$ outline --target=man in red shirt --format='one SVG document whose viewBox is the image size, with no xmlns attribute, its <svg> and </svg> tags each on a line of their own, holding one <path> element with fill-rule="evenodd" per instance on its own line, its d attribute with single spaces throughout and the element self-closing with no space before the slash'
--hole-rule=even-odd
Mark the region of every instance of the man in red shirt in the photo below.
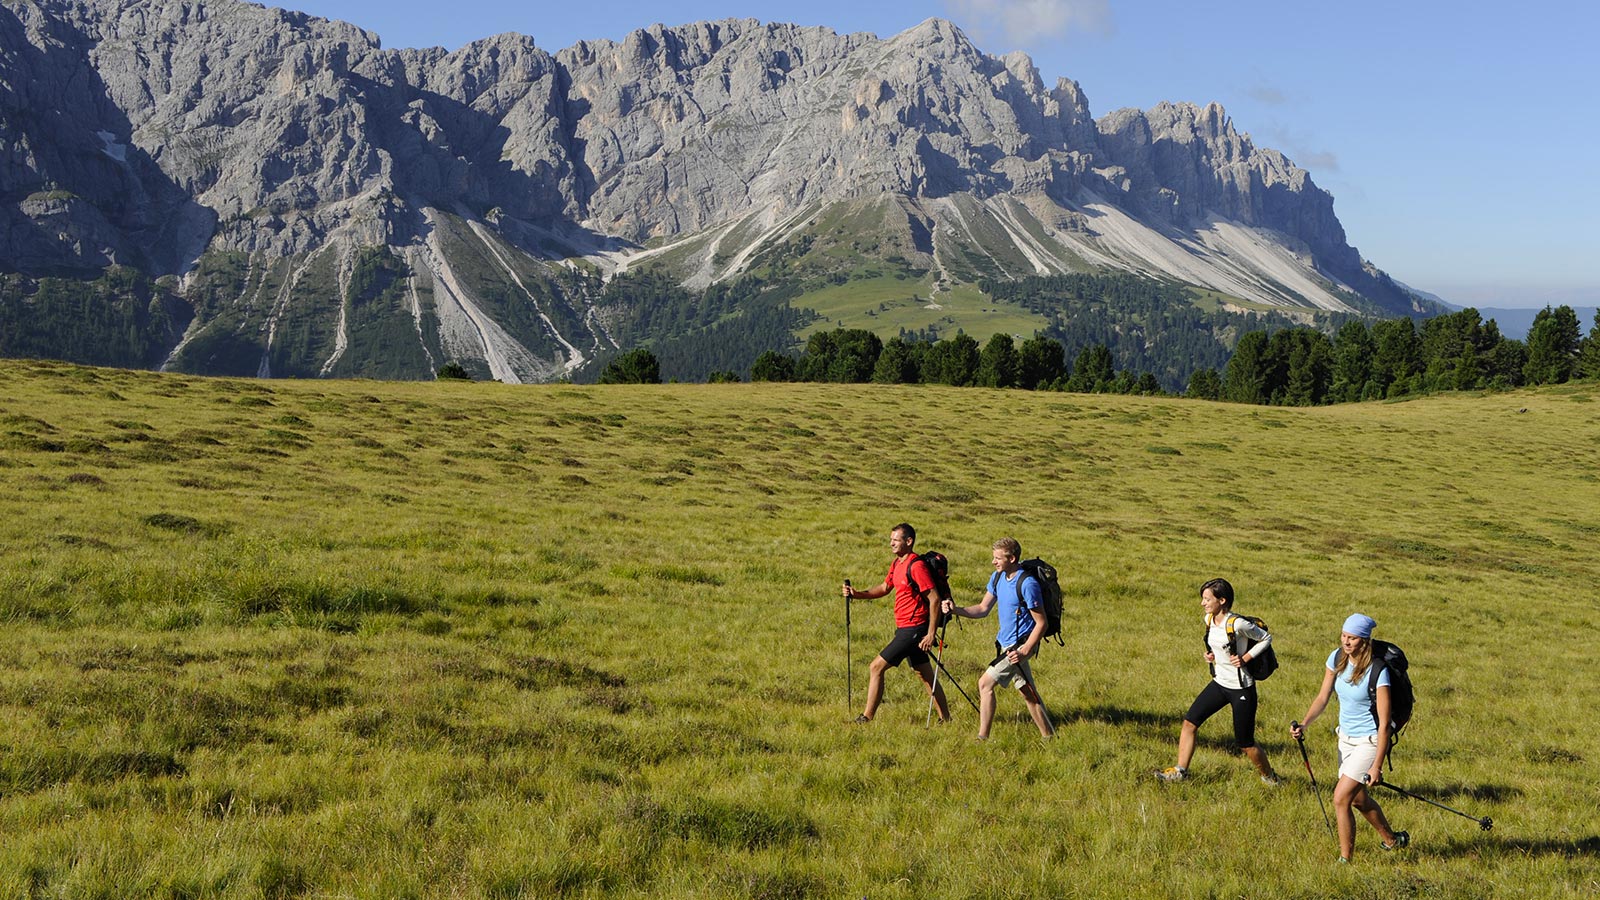
<svg viewBox="0 0 1600 900">
<path fill-rule="evenodd" d="M 902 660 L 907 660 L 933 697 L 941 723 L 950 719 L 943 686 L 936 684 L 928 653 L 935 641 L 936 612 L 945 598 L 940 595 L 928 566 L 914 552 L 915 532 L 911 525 L 902 522 L 891 530 L 889 545 L 895 557 L 883 582 L 872 588 L 857 590 L 847 584 L 842 587 L 843 597 L 874 599 L 894 592 L 895 636 L 870 664 L 866 708 L 854 721 L 862 724 L 872 720 L 883 696 L 883 674 L 888 669 L 898 666 Z"/>
</svg>

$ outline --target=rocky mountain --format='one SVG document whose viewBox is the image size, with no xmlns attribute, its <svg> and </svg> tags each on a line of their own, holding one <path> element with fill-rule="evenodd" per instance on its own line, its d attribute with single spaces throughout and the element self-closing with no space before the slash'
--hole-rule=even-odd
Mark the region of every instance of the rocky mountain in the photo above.
<svg viewBox="0 0 1600 900">
<path fill-rule="evenodd" d="M 1173 104 L 1092 117 L 1082 89 L 1066 78 L 1048 88 L 1026 55 L 986 56 L 949 22 L 933 19 L 889 39 L 738 19 L 648 30 L 548 53 L 527 36 L 504 34 L 456 50 L 382 50 L 378 37 L 351 25 L 231 0 L 0 0 L 0 351 L 48 353 L 74 309 L 99 303 L 125 362 L 200 372 L 260 375 L 427 377 L 448 359 L 508 382 L 559 378 L 624 342 L 614 331 L 630 314 L 628 292 L 602 288 L 617 273 L 650 268 L 696 291 L 759 271 L 803 305 L 809 289 L 891 270 L 926 293 L 928 305 L 980 279 L 1091 270 L 1128 270 L 1193 285 L 1233 304 L 1410 313 L 1418 300 L 1360 258 L 1310 174 L 1238 131 L 1221 107 Z"/>
</svg>

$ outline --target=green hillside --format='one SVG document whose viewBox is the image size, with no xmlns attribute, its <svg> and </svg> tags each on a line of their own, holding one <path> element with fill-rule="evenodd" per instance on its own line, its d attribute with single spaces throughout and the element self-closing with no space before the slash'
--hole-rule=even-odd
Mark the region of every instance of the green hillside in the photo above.
<svg viewBox="0 0 1600 900">
<path fill-rule="evenodd" d="M 0 360 L 0 896 L 7 897 L 1437 897 L 1590 897 L 1600 882 L 1600 829 L 1594 817 L 1597 537 L 1600 525 L 1600 384 L 1302 410 L 1100 395 L 803 384 L 519 387 L 476 383 L 261 382 Z M 1060 736 L 1041 743 L 1016 696 L 1002 695 L 993 740 L 977 744 L 974 713 L 953 693 L 955 723 L 929 730 L 915 677 L 895 669 L 877 722 L 855 728 L 868 662 L 892 631 L 885 605 L 858 600 L 848 643 L 855 705 L 847 703 L 843 579 L 875 584 L 888 564 L 887 531 L 903 519 L 918 526 L 920 548 L 946 552 L 961 600 L 982 592 L 992 540 L 1010 534 L 1063 571 L 1068 645 L 1046 647 L 1034 670 Z M 1386 855 L 1363 824 L 1353 866 L 1339 867 L 1286 724 L 1304 712 L 1345 615 L 1360 609 L 1411 655 L 1418 716 L 1396 755 L 1392 782 L 1495 821 L 1494 830 L 1388 793 L 1379 797 L 1414 846 Z M 1262 687 L 1261 742 L 1287 783 L 1266 789 L 1232 749 L 1225 716 L 1206 723 L 1189 784 L 1159 786 L 1148 772 L 1172 762 L 1181 714 L 1208 677 L 1200 653 L 1199 583 L 1217 575 L 1235 583 L 1241 610 L 1270 622 L 1283 669 Z M 945 661 L 970 692 L 991 654 L 992 620 L 950 629 Z M 1337 769 L 1326 716 L 1307 743 L 1325 791 Z"/>
<path fill-rule="evenodd" d="M 977 285 L 979 278 L 1001 274 L 986 254 L 1017 251 L 1002 235 L 983 247 L 951 241 L 950 248 L 935 254 L 928 218 L 904 198 L 876 197 L 801 210 L 802 223 L 790 232 L 768 237 L 750 256 L 746 275 L 771 285 L 781 285 L 791 306 L 816 312 L 817 321 L 798 335 L 803 339 L 816 330 L 840 327 L 867 329 L 886 339 L 908 331 L 952 335 L 961 330 L 981 341 L 998 332 L 1026 337 L 1050 324 L 1047 318 L 1008 301 L 996 301 Z M 693 254 L 705 252 L 705 241 L 691 240 L 643 265 L 644 269 L 664 272 L 680 279 L 693 275 L 700 263 Z M 761 230 L 748 220 L 715 238 L 719 247 L 744 247 L 762 236 Z M 713 272 L 730 277 L 734 258 L 721 249 L 713 258 Z M 1024 262 L 1014 264 L 1019 272 L 1033 272 Z"/>
</svg>

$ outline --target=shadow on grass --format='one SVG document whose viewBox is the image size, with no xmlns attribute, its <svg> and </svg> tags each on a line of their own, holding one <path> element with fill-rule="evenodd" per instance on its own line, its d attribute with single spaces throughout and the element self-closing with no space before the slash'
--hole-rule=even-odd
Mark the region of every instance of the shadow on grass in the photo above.
<svg viewBox="0 0 1600 900">
<path fill-rule="evenodd" d="M 1070 707 L 1052 711 L 1067 721 L 1085 721 L 1098 722 L 1118 727 L 1131 727 L 1142 735 L 1157 737 L 1171 737 L 1175 740 L 1181 725 L 1181 717 L 1168 712 L 1158 713 L 1107 705 L 1097 705 L 1077 708 Z"/>
<path fill-rule="evenodd" d="M 1505 848 L 1526 855 L 1554 856 L 1569 857 L 1586 856 L 1591 857 L 1600 856 L 1600 836 L 1592 835 L 1583 838 L 1564 840 L 1540 839 L 1515 839 L 1498 843 Z"/>
<path fill-rule="evenodd" d="M 1440 845 L 1412 845 L 1422 854 L 1438 857 L 1481 857 L 1487 852 L 1513 853 L 1526 857 L 1592 858 L 1600 856 L 1600 836 L 1591 835 L 1586 837 L 1565 839 L 1535 838 L 1518 838 L 1504 839 L 1488 836 L 1475 840 L 1453 839 Z"/>
<path fill-rule="evenodd" d="M 182 776 L 186 769 L 172 753 L 141 750 L 84 750 L 57 748 L 36 752 L 8 753 L 0 759 L 0 795 L 31 792 L 54 785 L 74 781 L 95 784 L 112 782 L 127 776 L 143 777 Z"/>
<path fill-rule="evenodd" d="M 1519 789 L 1504 785 L 1470 785 L 1459 783 L 1445 783 L 1439 784 L 1398 782 L 1391 786 L 1429 799 L 1444 802 L 1463 799 L 1487 802 L 1502 802 L 1522 797 L 1524 793 Z M 1387 774 L 1384 780 L 1389 781 Z"/>
<path fill-rule="evenodd" d="M 1159 713 L 1108 705 L 1097 705 L 1078 708 L 1052 709 L 1052 713 L 1059 718 L 1058 725 L 1074 722 L 1097 722 L 1131 730 L 1139 736 L 1161 740 L 1169 740 L 1175 745 L 1182 728 L 1183 714 L 1172 712 Z M 1242 752 L 1235 742 L 1231 723 L 1224 714 L 1220 719 L 1214 718 L 1204 723 L 1196 737 L 1196 747 L 1239 756 Z M 1293 742 L 1271 739 L 1259 724 L 1256 731 L 1257 745 L 1273 756 L 1294 752 Z"/>
</svg>

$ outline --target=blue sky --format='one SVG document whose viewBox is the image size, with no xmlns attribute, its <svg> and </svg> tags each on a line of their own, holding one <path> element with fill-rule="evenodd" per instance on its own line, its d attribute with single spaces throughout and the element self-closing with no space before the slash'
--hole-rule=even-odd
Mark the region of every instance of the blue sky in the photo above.
<svg viewBox="0 0 1600 900">
<path fill-rule="evenodd" d="M 1222 103 L 1240 130 L 1290 156 L 1336 197 L 1335 209 L 1361 255 L 1406 283 L 1468 306 L 1600 305 L 1600 69 L 1594 44 L 1600 33 L 1600 5 L 1576 0 L 1528 0 L 1525 4 L 1348 0 L 1340 4 L 1250 0 L 1211 4 L 1165 0 L 938 0 L 934 2 L 813 0 L 601 0 L 585 3 L 529 3 L 506 0 L 291 0 L 290 8 L 355 23 L 381 36 L 385 47 L 457 46 L 503 31 L 523 32 L 552 53 L 581 39 L 618 38 L 648 24 L 745 17 L 891 35 L 933 16 L 951 19 L 991 55 L 1022 48 L 1032 56 L 1047 84 L 1062 76 L 1079 81 L 1096 117 L 1123 106 L 1148 108 L 1163 100 Z"/>
</svg>

